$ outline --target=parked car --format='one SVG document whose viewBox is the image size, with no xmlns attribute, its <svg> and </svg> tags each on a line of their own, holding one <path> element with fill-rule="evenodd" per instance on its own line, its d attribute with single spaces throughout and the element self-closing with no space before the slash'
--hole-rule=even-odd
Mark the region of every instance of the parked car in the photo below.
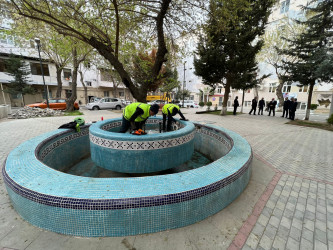
<svg viewBox="0 0 333 250">
<path fill-rule="evenodd" d="M 66 110 L 67 106 L 66 101 L 65 99 L 57 98 L 53 99 L 49 99 L 49 107 L 50 109 L 59 110 Z M 27 106 L 35 108 L 40 108 L 44 109 L 47 108 L 47 104 L 45 100 L 44 102 L 31 104 L 25 106 Z M 74 104 L 74 108 L 75 110 L 79 110 L 79 105 L 76 101 Z"/>
<path fill-rule="evenodd" d="M 124 107 L 125 107 L 125 104 L 119 99 L 115 98 L 105 97 L 106 98 L 101 98 L 101 99 L 94 102 L 88 103 L 86 106 L 87 109 L 91 110 L 110 109 L 115 109 L 119 110 Z"/>
<path fill-rule="evenodd" d="M 194 108 L 198 108 L 199 106 L 197 103 L 192 100 L 184 100 L 184 104 L 182 100 L 179 104 L 180 107 L 190 108 L 188 107 Z"/>
</svg>

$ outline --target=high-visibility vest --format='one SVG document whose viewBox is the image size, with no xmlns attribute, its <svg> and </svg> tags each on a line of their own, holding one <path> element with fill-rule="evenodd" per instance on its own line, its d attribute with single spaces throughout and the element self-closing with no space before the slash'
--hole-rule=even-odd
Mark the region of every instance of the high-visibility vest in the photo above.
<svg viewBox="0 0 333 250">
<path fill-rule="evenodd" d="M 165 104 L 162 109 L 162 113 L 168 115 L 168 109 L 171 115 L 172 114 L 174 109 L 177 109 L 179 112 L 179 108 L 180 109 L 178 105 L 172 104 Z"/>
<path fill-rule="evenodd" d="M 130 120 L 130 119 L 135 112 L 138 107 L 144 111 L 144 114 L 139 115 L 135 120 L 135 122 L 139 122 L 143 121 L 149 117 L 150 116 L 149 109 L 150 111 L 150 106 L 149 104 L 139 103 L 133 103 L 129 105 L 123 110 L 124 119 L 125 118 L 126 120 Z"/>
</svg>

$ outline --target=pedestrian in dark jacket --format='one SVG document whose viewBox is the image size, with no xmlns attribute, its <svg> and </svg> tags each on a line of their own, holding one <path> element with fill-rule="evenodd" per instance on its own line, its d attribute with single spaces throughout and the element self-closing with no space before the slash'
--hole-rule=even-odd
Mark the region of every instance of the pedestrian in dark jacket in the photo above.
<svg viewBox="0 0 333 250">
<path fill-rule="evenodd" d="M 234 100 L 234 108 L 233 115 L 236 115 L 237 107 L 239 106 L 238 97 L 237 95 Z"/>
<path fill-rule="evenodd" d="M 270 116 L 270 115 L 273 110 L 273 116 L 275 116 L 275 110 L 277 103 L 273 97 L 270 103 L 269 101 L 268 108 L 269 106 L 269 112 L 268 116 Z"/>
<path fill-rule="evenodd" d="M 265 101 L 263 97 L 259 102 L 259 108 L 258 115 L 260 115 L 260 111 L 261 111 L 261 115 L 263 115 L 263 110 L 265 106 Z"/>
<path fill-rule="evenodd" d="M 291 100 L 289 108 L 289 119 L 294 120 L 295 118 L 295 114 L 297 107 L 297 99 L 291 98 Z"/>
<path fill-rule="evenodd" d="M 255 116 L 257 105 L 257 97 L 255 97 L 252 101 L 252 107 L 249 113 L 251 116 L 252 110 L 254 113 Z"/>
<path fill-rule="evenodd" d="M 287 98 L 289 97 L 286 97 L 284 102 L 283 109 L 283 115 L 280 117 L 284 117 L 284 115 L 287 119 L 288 117 L 288 113 L 291 101 Z"/>
</svg>

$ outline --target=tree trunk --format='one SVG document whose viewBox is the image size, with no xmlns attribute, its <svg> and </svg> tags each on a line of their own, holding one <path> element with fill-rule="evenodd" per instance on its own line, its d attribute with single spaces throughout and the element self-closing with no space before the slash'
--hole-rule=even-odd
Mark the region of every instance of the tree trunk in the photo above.
<svg viewBox="0 0 333 250">
<path fill-rule="evenodd" d="M 73 61 L 73 67 L 72 86 L 72 92 L 70 97 L 66 100 L 67 108 L 66 110 L 69 111 L 73 111 L 74 109 L 74 102 L 76 101 L 77 97 L 77 76 L 79 65 L 77 55 L 77 51 L 75 47 L 74 47 L 72 51 Z"/>
<path fill-rule="evenodd" d="M 85 101 L 86 105 L 88 102 L 88 94 L 87 87 L 84 82 L 83 73 L 81 70 L 78 71 L 80 75 L 80 80 L 82 85 L 84 89 L 84 93 Z"/>
<path fill-rule="evenodd" d="M 23 93 L 22 96 L 23 108 L 25 105 L 25 101 Z"/>
<path fill-rule="evenodd" d="M 111 76 L 110 74 L 113 85 L 113 97 L 116 98 L 117 98 L 117 91 L 118 89 L 115 81 L 113 75 L 112 77 L 112 73 Z"/>
<path fill-rule="evenodd" d="M 227 107 L 228 101 L 230 90 L 231 78 L 229 77 L 227 77 L 226 80 L 225 90 L 223 102 L 221 113 L 222 117 L 223 116 L 227 114 Z"/>
<path fill-rule="evenodd" d="M 311 107 L 311 103 L 313 90 L 315 83 L 315 82 L 314 80 L 311 84 L 310 82 L 310 85 L 308 97 L 307 108 L 306 113 L 305 120 L 309 120 L 310 113 Z"/>
<path fill-rule="evenodd" d="M 276 89 L 276 94 L 279 101 L 279 110 L 282 106 L 283 108 L 284 102 L 284 100 L 282 90 L 284 83 L 280 77 L 279 76 L 278 74 L 278 79 L 279 83 Z"/>
<path fill-rule="evenodd" d="M 61 98 L 62 88 L 62 84 L 61 75 L 63 68 L 56 64 L 56 69 L 57 83 L 57 87 L 56 98 Z"/>
<path fill-rule="evenodd" d="M 242 96 L 242 100 L 241 113 L 243 113 L 244 100 L 245 96 L 245 91 L 243 88 Z"/>
</svg>

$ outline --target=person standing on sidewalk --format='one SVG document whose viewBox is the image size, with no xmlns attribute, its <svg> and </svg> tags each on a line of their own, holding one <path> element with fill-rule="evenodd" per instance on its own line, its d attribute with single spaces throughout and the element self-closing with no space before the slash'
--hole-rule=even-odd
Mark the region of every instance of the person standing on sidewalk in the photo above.
<svg viewBox="0 0 333 250">
<path fill-rule="evenodd" d="M 275 110 L 277 103 L 273 97 L 270 103 L 269 101 L 268 108 L 269 106 L 269 112 L 268 116 L 270 116 L 270 115 L 273 110 L 273 116 L 275 116 Z"/>
<path fill-rule="evenodd" d="M 236 115 L 237 109 L 238 105 L 239 107 L 238 96 L 236 96 L 234 100 L 234 108 L 233 115 Z"/>
<path fill-rule="evenodd" d="M 259 106 L 258 115 L 260 115 L 260 111 L 261 111 L 261 115 L 263 115 L 263 110 L 265 106 L 265 101 L 263 97 L 259 102 Z"/>
<path fill-rule="evenodd" d="M 280 117 L 284 117 L 284 115 L 287 119 L 288 118 L 288 114 L 289 108 L 291 101 L 287 98 L 289 97 L 286 97 L 284 102 L 283 109 L 283 115 Z"/>
<path fill-rule="evenodd" d="M 255 115 L 257 106 L 257 97 L 255 97 L 252 101 L 252 107 L 249 113 L 250 116 L 252 112 L 253 111 L 254 111 L 254 115 Z"/>
<path fill-rule="evenodd" d="M 295 118 L 295 114 L 297 107 L 297 99 L 291 98 L 290 106 L 289 111 L 289 119 L 294 120 Z"/>
</svg>

